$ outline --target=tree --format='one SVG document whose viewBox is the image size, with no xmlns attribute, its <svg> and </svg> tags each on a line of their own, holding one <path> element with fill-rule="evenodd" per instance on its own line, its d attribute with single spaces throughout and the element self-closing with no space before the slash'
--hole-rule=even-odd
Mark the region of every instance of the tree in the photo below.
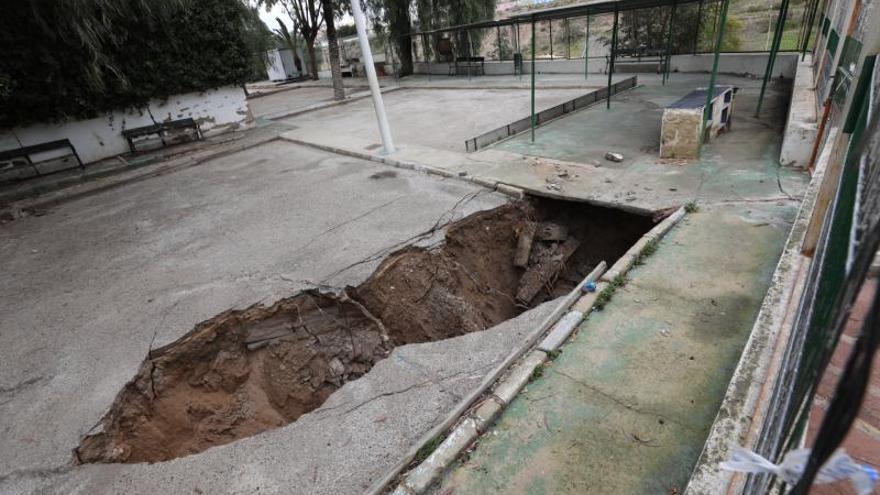
<svg viewBox="0 0 880 495">
<path fill-rule="evenodd" d="M 496 0 L 415 0 L 420 30 L 429 30 L 472 23 L 493 18 L 496 7 Z M 459 35 L 455 43 L 470 53 L 470 46 L 480 46 L 482 31 L 469 33 L 463 30 Z M 435 47 L 440 38 L 436 36 L 431 45 Z"/>
<path fill-rule="evenodd" d="M 246 13 L 244 20 L 244 27 L 243 32 L 246 45 L 251 54 L 251 74 L 248 80 L 253 81 L 265 80 L 268 77 L 266 69 L 266 52 L 275 47 L 275 41 L 272 33 L 259 17 L 259 13 L 257 9 L 245 3 Z"/>
<path fill-rule="evenodd" d="M 298 36 L 295 27 L 292 33 L 288 31 L 285 25 L 280 18 L 276 17 L 276 21 L 280 27 L 275 30 L 276 34 L 285 45 L 291 50 L 296 68 L 301 74 L 302 70 L 302 62 L 298 55 L 297 44 L 297 40 Z"/>
<path fill-rule="evenodd" d="M 344 99 L 344 87 L 341 73 L 338 44 L 335 27 L 334 16 L 341 10 L 339 5 L 332 0 L 321 0 L 320 11 L 317 4 L 318 0 L 257 0 L 259 4 L 269 9 L 278 3 L 283 6 L 304 39 L 308 54 L 309 71 L 313 79 L 318 79 L 318 69 L 315 45 L 315 41 L 320 31 L 322 24 L 326 25 L 325 33 L 327 38 L 330 55 L 331 78 L 334 91 L 334 99 Z"/>
<path fill-rule="evenodd" d="M 136 0 L 121 2 L 117 0 L 24 0 L 4 9 L 0 19 L 0 115 L 0 127 L 10 127 L 38 122 L 93 118 L 114 110 L 146 107 L 152 99 L 232 85 L 242 85 L 253 77 L 253 53 L 247 42 L 247 11 L 241 0 Z"/>
<path fill-rule="evenodd" d="M 276 5 L 281 5 L 293 22 L 294 26 L 302 36 L 306 47 L 309 73 L 313 79 L 318 79 L 318 70 L 315 46 L 315 41 L 324 22 L 324 18 L 318 6 L 318 0 L 257 0 L 258 4 L 264 6 L 267 11 Z"/>
<path fill-rule="evenodd" d="M 328 42 L 329 62 L 331 70 L 331 77 L 335 100 L 344 100 L 345 94 L 341 71 L 339 49 L 335 26 L 334 16 L 335 16 L 333 0 L 322 0 L 322 8 L 326 27 L 325 31 Z"/>
</svg>

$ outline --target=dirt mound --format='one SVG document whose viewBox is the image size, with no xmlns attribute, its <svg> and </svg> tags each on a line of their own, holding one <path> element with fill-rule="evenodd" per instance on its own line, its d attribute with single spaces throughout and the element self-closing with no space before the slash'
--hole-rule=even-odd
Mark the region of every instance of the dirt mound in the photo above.
<svg viewBox="0 0 880 495">
<path fill-rule="evenodd" d="M 77 462 L 155 462 L 184 456 L 291 423 L 300 416 L 317 408 L 344 383 L 362 376 L 397 345 L 438 340 L 489 328 L 574 287 L 600 260 L 614 261 L 653 224 L 650 219 L 580 204 L 545 201 L 535 203 L 521 202 L 474 214 L 447 226 L 445 242 L 432 248 L 407 247 L 388 256 L 365 282 L 334 294 L 306 291 L 267 307 L 257 306 L 239 311 L 228 311 L 198 325 L 181 339 L 151 352 L 132 381 L 125 386 L 98 425 L 74 451 Z M 517 299 L 525 279 L 529 281 L 529 300 Z M 524 230 L 536 237 L 522 243 Z M 528 263 L 514 264 L 517 253 Z"/>
</svg>

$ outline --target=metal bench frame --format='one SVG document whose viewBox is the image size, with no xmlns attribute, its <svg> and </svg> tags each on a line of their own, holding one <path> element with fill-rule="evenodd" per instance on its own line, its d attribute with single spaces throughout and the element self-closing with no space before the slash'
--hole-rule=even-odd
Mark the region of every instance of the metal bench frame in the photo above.
<svg viewBox="0 0 880 495">
<path fill-rule="evenodd" d="M 127 140 L 131 152 L 137 152 L 134 141 L 135 138 L 155 134 L 158 136 L 164 146 L 169 146 L 165 139 L 168 135 L 169 131 L 186 128 L 193 128 L 196 133 L 196 140 L 202 140 L 202 134 L 198 124 L 193 118 L 186 118 L 158 123 L 152 125 L 123 130 L 122 134 Z"/>
</svg>

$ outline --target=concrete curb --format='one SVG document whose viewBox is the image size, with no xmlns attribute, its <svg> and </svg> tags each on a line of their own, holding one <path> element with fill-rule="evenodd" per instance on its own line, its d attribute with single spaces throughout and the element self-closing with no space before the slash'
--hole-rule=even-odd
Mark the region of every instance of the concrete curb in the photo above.
<svg viewBox="0 0 880 495">
<path fill-rule="evenodd" d="M 607 282 L 600 283 L 595 292 L 583 294 L 581 289 L 585 283 L 606 279 L 604 260 L 568 295 L 540 327 L 542 331 L 536 332 L 535 341 L 543 334 L 544 338 L 535 348 L 508 370 L 506 375 L 498 380 L 483 402 L 477 406 L 453 429 L 442 443 L 421 463 L 404 476 L 394 491 L 393 495 L 417 495 L 425 492 L 457 458 L 462 452 L 477 440 L 479 435 L 487 431 L 505 408 L 519 393 L 532 378 L 536 370 L 546 364 L 554 353 L 564 344 L 582 321 L 591 311 L 601 289 L 607 286 Z M 686 213 L 682 207 L 646 233 L 614 266 L 621 275 L 632 267 L 637 256 L 649 242 L 656 241 L 663 237 Z M 428 437 L 417 445 L 419 450 L 430 440 L 436 438 L 442 431 Z M 382 492 L 384 485 L 375 485 L 368 493 L 374 494 Z M 533 345 L 533 343 L 518 351 L 520 355 Z M 390 482 L 400 470 L 385 478 Z M 547 333 L 548 322 L 553 324 Z M 476 392 L 486 392 L 487 388 Z"/>
<path fill-rule="evenodd" d="M 617 260 L 607 272 L 599 279 L 604 282 L 610 282 L 629 271 L 641 255 L 642 252 L 649 243 L 659 241 L 686 213 L 684 207 L 681 207 L 653 228 L 628 249 L 626 253 Z"/>
<path fill-rule="evenodd" d="M 17 200 L 0 209 L 0 222 L 4 219 L 14 220 L 28 215 L 27 211 L 48 208 L 67 202 L 97 194 L 108 190 L 137 182 L 161 175 L 172 173 L 198 165 L 210 160 L 246 150 L 279 139 L 279 135 L 271 135 L 248 143 L 236 143 L 235 145 L 212 151 L 208 150 L 188 156 L 170 159 L 167 163 L 158 162 L 129 170 L 96 178 L 79 183 L 32 198 Z"/>
<path fill-rule="evenodd" d="M 397 168 L 419 172 L 471 183 L 511 197 L 515 199 L 523 199 L 525 195 L 524 190 L 518 187 L 503 183 L 479 176 L 462 175 L 442 168 L 408 161 L 400 160 L 386 156 L 351 150 L 304 140 L 288 136 L 282 135 L 280 139 L 301 145 L 337 154 L 384 164 Z"/>
</svg>

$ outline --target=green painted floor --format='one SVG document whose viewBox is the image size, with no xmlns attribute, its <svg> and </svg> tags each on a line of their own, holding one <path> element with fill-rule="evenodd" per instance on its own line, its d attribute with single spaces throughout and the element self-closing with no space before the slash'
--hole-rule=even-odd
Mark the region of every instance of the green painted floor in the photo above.
<svg viewBox="0 0 880 495">
<path fill-rule="evenodd" d="M 751 117 L 755 85 L 747 81 L 738 101 L 741 115 L 732 132 L 706 145 L 700 161 L 680 165 L 657 163 L 656 152 L 660 108 L 687 88 L 673 86 L 639 88 L 611 106 L 614 110 L 588 109 L 542 127 L 537 146 L 517 137 L 498 146 L 506 151 L 586 163 L 607 150 L 622 150 L 628 158 L 622 164 L 601 163 L 601 168 L 567 185 L 565 192 L 592 198 L 602 188 L 618 188 L 623 202 L 631 189 L 646 206 L 697 201 L 700 210 L 685 217 L 660 243 L 656 252 L 630 273 L 629 280 L 604 309 L 589 316 L 559 356 L 518 396 L 472 452 L 446 473 L 434 494 L 544 494 L 548 493 L 655 494 L 682 493 L 698 457 L 757 314 L 798 207 L 807 176 L 777 165 L 786 91 L 775 91 L 767 104 L 772 110 L 760 120 Z M 492 169 L 493 174 L 509 183 L 540 187 L 540 179 L 525 166 Z"/>
<path fill-rule="evenodd" d="M 791 221 L 797 209 L 792 205 L 771 205 L 717 206 L 689 215 L 663 239 L 656 253 L 631 273 L 629 280 L 604 310 L 591 315 L 556 360 L 513 403 L 468 459 L 446 476 L 436 492 L 445 494 L 519 493 L 526 494 L 565 493 L 680 493 L 696 461 L 758 309 L 787 235 L 787 223 L 767 223 L 768 216 Z"/>
</svg>

